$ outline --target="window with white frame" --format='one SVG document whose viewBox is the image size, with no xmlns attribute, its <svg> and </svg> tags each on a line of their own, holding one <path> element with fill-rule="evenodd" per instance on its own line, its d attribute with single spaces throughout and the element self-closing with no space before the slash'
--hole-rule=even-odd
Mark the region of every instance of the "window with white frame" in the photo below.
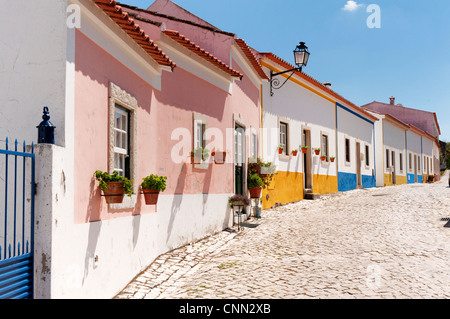
<svg viewBox="0 0 450 319">
<path fill-rule="evenodd" d="M 345 138 L 345 157 L 346 163 L 350 163 L 351 159 L 350 154 L 350 140 L 349 138 Z"/>
<path fill-rule="evenodd" d="M 206 149 L 208 140 L 210 137 L 206 136 L 208 127 L 208 117 L 202 114 L 194 112 L 193 115 L 193 128 L 194 132 L 193 137 L 193 149 L 194 151 L 199 148 Z M 200 160 L 196 159 L 195 162 L 197 169 L 207 169 L 209 164 L 208 160 L 202 156 L 206 153 L 197 153 L 196 156 L 202 155 Z"/>
<path fill-rule="evenodd" d="M 279 146 L 283 147 L 283 154 L 287 155 L 289 154 L 288 145 L 288 124 L 284 122 L 280 122 L 279 124 L 280 128 L 280 144 Z"/>
<path fill-rule="evenodd" d="M 325 156 L 327 162 L 329 159 L 329 146 L 328 135 L 324 133 L 322 133 L 321 136 L 321 156 Z"/>
<path fill-rule="evenodd" d="M 137 135 L 137 113 L 138 103 L 135 97 L 110 81 L 109 86 L 109 130 L 108 166 L 109 173 L 116 172 L 132 181 L 136 190 L 136 179 L 137 165 L 136 161 L 137 145 L 136 141 Z M 136 193 L 130 197 L 127 196 L 122 204 L 110 204 L 110 208 L 117 209 L 131 208 L 135 206 L 136 202 Z"/>
<path fill-rule="evenodd" d="M 390 165 L 390 160 L 389 162 L 390 157 L 390 155 L 389 157 L 390 153 L 389 149 L 386 149 L 386 169 L 389 169 Z"/>
<path fill-rule="evenodd" d="M 403 171 L 403 153 L 399 153 L 399 162 L 400 160 L 399 164 L 399 168 L 402 173 Z"/>
<path fill-rule="evenodd" d="M 130 164 L 129 157 L 130 159 L 129 136 L 130 135 L 129 126 L 130 112 L 126 109 L 117 104 L 115 106 L 114 126 L 113 131 L 114 129 L 114 171 L 118 172 L 119 175 L 124 177 L 131 178 L 130 173 Z"/>
<path fill-rule="evenodd" d="M 370 166 L 369 145 L 366 144 L 365 147 L 365 163 L 366 167 L 369 167 Z"/>
<path fill-rule="evenodd" d="M 194 148 L 200 148 L 198 147 L 205 148 L 205 138 L 206 124 L 199 120 L 196 120 L 195 123 L 195 129 L 196 131 L 194 143 Z"/>
</svg>

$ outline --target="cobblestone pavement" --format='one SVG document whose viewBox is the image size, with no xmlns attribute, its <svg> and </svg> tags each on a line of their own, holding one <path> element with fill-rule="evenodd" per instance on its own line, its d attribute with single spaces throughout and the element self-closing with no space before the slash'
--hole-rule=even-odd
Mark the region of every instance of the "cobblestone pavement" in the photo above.
<svg viewBox="0 0 450 319">
<path fill-rule="evenodd" d="M 450 189 L 445 179 L 439 183 L 404 185 L 353 191 L 328 195 L 314 201 L 305 200 L 262 212 L 262 219 L 246 221 L 253 227 L 245 227 L 241 232 L 224 231 L 201 241 L 160 256 L 147 270 L 135 278 L 116 298 L 159 299 L 231 299 L 360 298 L 450 298 Z"/>
</svg>

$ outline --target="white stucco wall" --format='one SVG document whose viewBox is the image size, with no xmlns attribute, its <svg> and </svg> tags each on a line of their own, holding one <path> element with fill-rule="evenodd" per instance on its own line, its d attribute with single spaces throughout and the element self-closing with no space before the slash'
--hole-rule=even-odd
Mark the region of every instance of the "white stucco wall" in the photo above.
<svg viewBox="0 0 450 319">
<path fill-rule="evenodd" d="M 361 159 L 361 171 L 362 175 L 368 175 L 372 176 L 372 171 L 375 167 L 374 134 L 374 128 L 373 124 L 368 122 L 360 117 L 339 106 L 337 108 L 338 138 L 338 147 L 339 151 L 338 162 L 339 172 L 348 173 L 356 173 L 356 143 L 360 142 L 360 152 L 365 154 L 365 145 L 369 145 L 369 165 L 365 166 L 365 155 Z M 345 140 L 346 138 L 350 140 L 350 163 L 346 162 L 345 153 Z"/>
<path fill-rule="evenodd" d="M 321 148 L 321 134 L 328 134 L 329 156 L 336 156 L 335 113 L 335 106 L 333 102 L 292 81 L 288 81 L 282 88 L 273 91 L 273 96 L 270 95 L 270 83 L 263 83 L 263 157 L 265 161 L 269 161 L 275 163 L 278 171 L 295 172 L 303 172 L 303 165 L 300 147 L 305 143 L 302 140 L 302 133 L 304 129 L 310 130 L 311 138 L 311 148 Z M 312 160 L 312 170 L 313 174 L 336 176 L 336 167 L 335 163 L 328 163 L 322 162 L 318 156 L 313 155 Z M 279 142 L 279 122 L 281 121 L 288 124 L 288 136 L 289 152 L 290 156 L 279 156 L 277 149 Z M 300 81 L 310 87 L 312 86 L 294 75 L 295 81 Z M 298 155 L 293 157 L 291 153 L 292 149 L 298 149 Z M 285 77 L 280 77 L 281 81 L 285 81 Z M 266 73 L 270 73 L 269 69 L 265 68 Z"/>
<path fill-rule="evenodd" d="M 384 146 L 383 151 L 384 161 L 383 170 L 385 174 L 392 173 L 393 167 L 393 160 L 396 175 L 406 176 L 406 149 L 405 130 L 402 129 L 385 120 L 383 122 L 383 138 Z M 389 168 L 387 168 L 386 163 L 386 150 L 390 151 L 389 152 Z M 400 154 L 404 154 L 402 156 L 402 170 L 400 170 Z M 394 152 L 395 156 L 392 160 L 392 152 Z"/>
<path fill-rule="evenodd" d="M 50 108 L 51 121 L 56 127 L 56 145 L 66 145 L 65 128 L 66 37 L 67 0 L 41 0 L 37 3 L 25 0 L 0 0 L 1 15 L 0 24 L 0 140 L 4 140 L 7 136 L 12 139 L 25 140 L 30 144 L 37 141 L 37 131 L 36 127 L 42 120 L 42 112 L 44 105 Z"/>
<path fill-rule="evenodd" d="M 415 163 L 417 163 L 417 173 L 419 176 L 422 172 L 422 166 L 423 168 L 421 157 L 421 136 L 414 132 L 408 129 L 407 134 L 407 153 L 408 173 L 410 174 L 414 174 L 415 172 Z M 409 154 L 411 154 L 411 166 L 410 163 L 410 159 Z M 417 162 L 416 162 L 415 158 L 417 155 Z"/>
</svg>

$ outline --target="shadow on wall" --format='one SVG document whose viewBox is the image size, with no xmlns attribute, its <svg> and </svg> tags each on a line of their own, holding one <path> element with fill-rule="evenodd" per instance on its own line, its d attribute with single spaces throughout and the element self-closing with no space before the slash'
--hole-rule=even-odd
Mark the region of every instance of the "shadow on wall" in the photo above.
<svg viewBox="0 0 450 319">
<path fill-rule="evenodd" d="M 200 209 L 202 209 L 202 216 L 205 216 L 206 212 L 208 196 L 211 184 L 213 166 L 210 164 L 207 170 L 192 168 L 191 174 L 188 174 L 189 168 L 187 163 L 183 163 L 177 180 L 177 184 L 175 188 L 175 195 L 172 203 L 169 221 L 167 231 L 166 243 L 169 242 L 172 234 L 174 222 L 179 212 L 184 196 L 183 197 L 186 188 L 195 190 L 193 196 L 196 194 L 203 194 L 202 199 L 202 204 Z M 183 214 L 190 214 L 190 211 L 184 211 Z M 184 216 L 184 218 L 190 219 L 192 216 Z M 192 212 L 193 216 L 195 216 L 197 212 Z M 192 231 L 196 231 L 193 228 Z"/>
</svg>

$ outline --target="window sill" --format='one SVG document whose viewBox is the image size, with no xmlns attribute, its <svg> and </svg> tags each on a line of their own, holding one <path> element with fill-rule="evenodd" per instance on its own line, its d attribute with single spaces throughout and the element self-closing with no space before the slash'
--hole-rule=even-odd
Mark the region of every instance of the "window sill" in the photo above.
<svg viewBox="0 0 450 319">
<path fill-rule="evenodd" d="M 137 196 L 138 195 L 134 194 L 130 197 L 128 196 L 124 196 L 124 199 L 122 203 L 118 204 L 109 204 L 109 210 L 113 211 L 114 210 L 121 210 L 133 208 L 135 207 L 137 200 Z"/>
<path fill-rule="evenodd" d="M 209 163 L 207 162 L 202 162 L 204 163 L 195 164 L 192 166 L 196 169 L 207 170 L 209 167 Z"/>
<path fill-rule="evenodd" d="M 279 154 L 279 159 L 282 160 L 288 161 L 290 160 L 290 156 L 285 154 Z"/>
</svg>

